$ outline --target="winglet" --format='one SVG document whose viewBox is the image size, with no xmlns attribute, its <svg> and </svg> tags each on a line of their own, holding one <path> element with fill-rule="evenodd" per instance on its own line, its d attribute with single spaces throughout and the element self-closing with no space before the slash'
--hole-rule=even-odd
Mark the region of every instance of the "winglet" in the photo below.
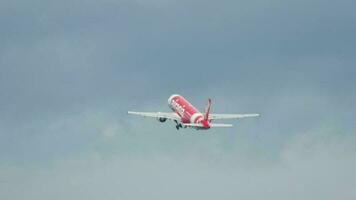
<svg viewBox="0 0 356 200">
<path fill-rule="evenodd" d="M 209 116 L 211 104 L 211 100 L 209 97 L 208 102 L 208 103 L 205 109 L 205 115 L 204 119 L 208 121 L 209 120 Z"/>
</svg>

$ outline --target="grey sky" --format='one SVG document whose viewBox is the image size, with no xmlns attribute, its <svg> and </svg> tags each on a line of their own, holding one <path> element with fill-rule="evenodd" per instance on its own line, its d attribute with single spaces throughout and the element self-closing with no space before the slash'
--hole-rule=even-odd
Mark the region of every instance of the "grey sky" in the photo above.
<svg viewBox="0 0 356 200">
<path fill-rule="evenodd" d="M 355 131 L 356 71 L 356 25 L 355 2 L 350 0 L 328 2 L 319 0 L 305 1 L 258 0 L 248 1 L 179 1 L 147 0 L 59 1 L 55 2 L 40 0 L 29 1 L 5 0 L 0 3 L 0 199 L 136 199 L 140 198 L 157 199 L 219 199 L 316 199 L 355 198 L 356 139 Z M 172 92 L 182 94 L 200 109 L 204 107 L 207 98 L 212 96 L 214 112 L 260 112 L 264 117 L 234 122 L 234 129 L 214 130 L 204 133 L 191 130 L 176 131 L 171 123 L 160 124 L 156 121 L 126 116 L 126 110 L 168 111 L 166 100 Z"/>
</svg>

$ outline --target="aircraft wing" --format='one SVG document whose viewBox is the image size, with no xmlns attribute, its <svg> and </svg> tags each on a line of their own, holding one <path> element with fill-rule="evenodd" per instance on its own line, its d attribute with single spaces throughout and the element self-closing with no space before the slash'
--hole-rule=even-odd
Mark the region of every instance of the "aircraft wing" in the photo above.
<svg viewBox="0 0 356 200">
<path fill-rule="evenodd" d="M 144 117 L 161 118 L 165 118 L 171 120 L 179 120 L 180 122 L 180 118 L 176 113 L 170 112 L 172 113 L 160 112 L 140 112 L 128 111 L 128 114 L 141 116 Z"/>
<path fill-rule="evenodd" d="M 261 115 L 259 114 L 210 114 L 209 117 L 210 120 L 227 119 L 237 119 L 251 117 L 258 117 Z"/>
</svg>

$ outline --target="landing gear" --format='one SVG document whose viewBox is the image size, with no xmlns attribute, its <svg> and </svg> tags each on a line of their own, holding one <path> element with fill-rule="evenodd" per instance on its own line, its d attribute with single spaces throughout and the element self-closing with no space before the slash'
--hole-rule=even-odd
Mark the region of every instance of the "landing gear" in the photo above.
<svg viewBox="0 0 356 200">
<path fill-rule="evenodd" d="M 183 128 L 182 124 L 180 122 L 179 124 L 177 120 L 175 120 L 175 121 L 177 125 L 176 124 L 176 129 L 179 130 L 181 128 Z"/>
</svg>

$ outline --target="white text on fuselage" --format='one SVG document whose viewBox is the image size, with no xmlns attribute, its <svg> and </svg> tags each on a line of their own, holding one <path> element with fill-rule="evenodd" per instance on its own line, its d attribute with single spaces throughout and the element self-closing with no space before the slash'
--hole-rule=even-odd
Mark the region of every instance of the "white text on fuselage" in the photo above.
<svg viewBox="0 0 356 200">
<path fill-rule="evenodd" d="M 185 112 L 185 108 L 184 108 L 174 100 L 172 100 L 172 107 L 182 116 L 183 116 Z"/>
</svg>

